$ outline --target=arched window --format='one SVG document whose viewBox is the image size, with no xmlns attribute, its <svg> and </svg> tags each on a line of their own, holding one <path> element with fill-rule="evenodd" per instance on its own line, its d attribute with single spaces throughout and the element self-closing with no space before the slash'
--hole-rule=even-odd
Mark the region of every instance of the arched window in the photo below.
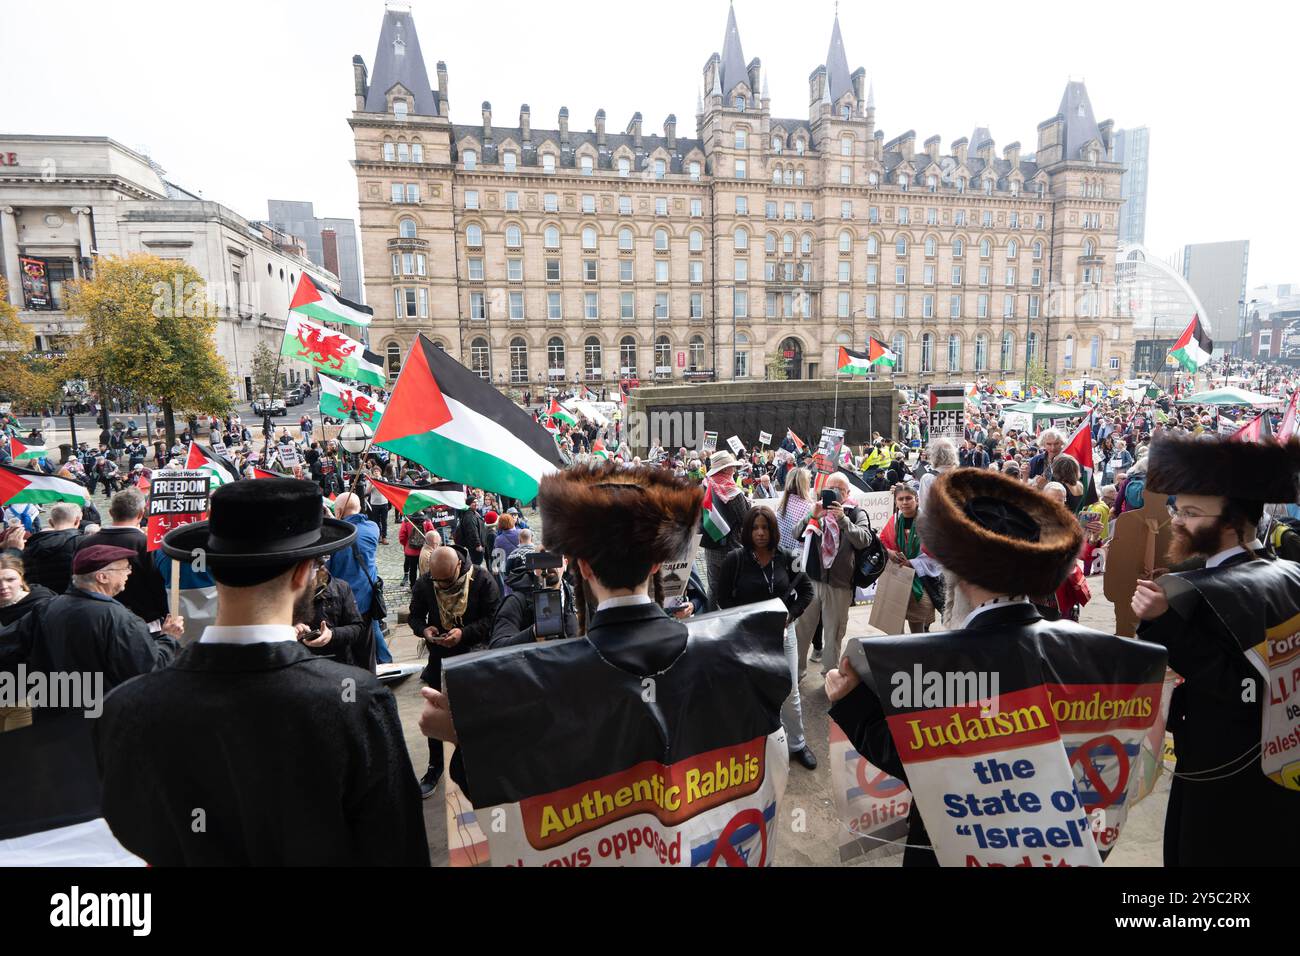
<svg viewBox="0 0 1300 956">
<path fill-rule="evenodd" d="M 792 254 L 794 250 L 794 237 L 793 233 L 785 233 L 782 238 L 782 251 L 786 254 Z"/>
<path fill-rule="evenodd" d="M 410 156 L 409 145 L 404 142 L 399 142 L 397 148 L 397 160 L 404 163 L 409 162 Z"/>
<path fill-rule="evenodd" d="M 522 244 L 522 231 L 518 225 L 508 225 L 505 233 L 506 241 L 507 248 L 519 248 Z"/>
<path fill-rule="evenodd" d="M 895 365 L 893 369 L 894 374 L 905 372 L 906 360 L 907 342 L 905 334 L 901 332 L 894 334 L 891 345 L 891 350 L 895 353 L 896 357 Z"/>
<path fill-rule="evenodd" d="M 868 256 L 877 256 L 879 253 L 879 240 L 877 236 L 869 234 L 866 245 L 866 249 Z"/>
<path fill-rule="evenodd" d="M 982 333 L 976 337 L 975 346 L 975 372 L 986 372 L 988 369 L 988 336 Z"/>
<path fill-rule="evenodd" d="M 936 255 L 937 247 L 937 240 L 933 237 L 926 237 L 924 244 L 925 257 L 933 257 Z"/>
<path fill-rule="evenodd" d="M 671 342 L 666 335 L 659 335 L 655 341 L 655 375 L 671 375 L 672 369 Z"/>
<path fill-rule="evenodd" d="M 688 249 L 692 252 L 698 252 L 702 251 L 702 233 L 698 230 L 693 230 L 689 233 L 688 242 Z"/>
<path fill-rule="evenodd" d="M 1003 372 L 1011 369 L 1014 355 L 1014 349 L 1015 343 L 1013 333 L 1008 331 L 1003 333 L 1001 345 L 1000 368 Z"/>
<path fill-rule="evenodd" d="M 471 370 L 482 379 L 490 381 L 491 376 L 490 359 L 490 349 L 486 339 L 481 337 L 473 340 L 471 344 Z"/>
<path fill-rule="evenodd" d="M 845 135 L 841 137 L 840 150 L 841 148 L 841 156 L 852 157 L 854 150 L 854 138 L 850 135 Z"/>
<path fill-rule="evenodd" d="M 788 167 L 784 170 L 783 181 L 785 185 L 794 185 L 794 170 L 792 167 Z"/>
<path fill-rule="evenodd" d="M 812 251 L 812 237 L 810 233 L 806 233 L 801 236 L 800 248 L 801 254 L 806 255 L 810 254 Z"/>
<path fill-rule="evenodd" d="M 1043 256 L 1043 251 L 1044 247 L 1041 240 L 1035 240 L 1032 246 L 1032 255 L 1034 260 L 1041 260 Z"/>
<path fill-rule="evenodd" d="M 1073 334 L 1065 337 L 1063 352 L 1063 368 L 1068 370 L 1074 368 L 1074 348 L 1075 342 Z"/>
<path fill-rule="evenodd" d="M 778 166 L 774 167 L 772 177 L 772 183 L 775 185 L 780 185 L 782 181 L 782 167 Z"/>
<path fill-rule="evenodd" d="M 466 238 L 467 246 L 477 248 L 483 246 L 482 237 L 482 230 L 480 226 L 476 224 L 472 224 L 467 227 L 466 234 Z"/>
<path fill-rule="evenodd" d="M 512 384 L 528 383 L 528 349 L 526 341 L 521 337 L 515 337 L 510 344 L 510 380 Z"/>
<path fill-rule="evenodd" d="M 582 246 L 584 250 L 595 250 L 597 247 L 597 230 L 591 226 L 583 227 L 582 234 Z"/>
<path fill-rule="evenodd" d="M 563 378 L 565 371 L 565 348 L 563 340 L 558 337 L 551 337 L 548 343 L 548 374 L 550 378 Z"/>
<path fill-rule="evenodd" d="M 667 251 L 669 244 L 668 230 L 661 228 L 657 228 L 654 233 L 654 247 L 656 251 Z"/>
<path fill-rule="evenodd" d="M 704 351 L 705 345 L 703 337 L 697 334 L 690 339 L 689 346 L 689 366 L 691 370 L 698 370 L 704 367 Z"/>
<path fill-rule="evenodd" d="M 618 247 L 620 251 L 631 251 L 633 248 L 633 232 L 629 227 L 624 227 L 619 229 L 618 238 Z"/>
<path fill-rule="evenodd" d="M 775 254 L 777 250 L 777 238 L 775 233 L 768 232 L 765 237 L 765 251 L 769 254 Z"/>
<path fill-rule="evenodd" d="M 395 159 L 394 144 L 388 140 L 383 143 L 383 159 L 387 162 L 393 162 Z"/>
<path fill-rule="evenodd" d="M 951 333 L 948 338 L 948 355 L 947 359 L 949 371 L 961 371 L 961 340 L 959 335 L 955 333 Z"/>
<path fill-rule="evenodd" d="M 620 375 L 635 375 L 637 371 L 637 348 L 635 339 L 630 336 L 624 336 L 620 342 Z"/>
<path fill-rule="evenodd" d="M 1037 361 L 1038 353 L 1038 343 L 1039 337 L 1037 332 L 1032 331 L 1028 333 L 1027 342 L 1027 361 L 1032 364 Z"/>
<path fill-rule="evenodd" d="M 747 148 L 747 131 L 743 128 L 737 128 L 735 131 L 735 149 L 742 150 Z"/>
<path fill-rule="evenodd" d="M 740 227 L 735 230 L 734 237 L 734 248 L 738 251 L 748 250 L 749 246 L 749 233 L 745 228 Z"/>
<path fill-rule="evenodd" d="M 980 257 L 986 259 L 991 257 L 991 243 L 989 239 L 985 238 L 980 241 Z"/>
<path fill-rule="evenodd" d="M 771 139 L 771 147 L 773 152 L 777 154 L 781 154 L 783 150 L 783 143 L 782 138 L 778 135 L 773 135 Z"/>
<path fill-rule="evenodd" d="M 1010 239 L 1007 245 L 1007 249 L 1006 253 L 1009 260 L 1016 258 L 1018 254 L 1018 244 L 1015 239 Z"/>
<path fill-rule="evenodd" d="M 402 239 L 413 239 L 417 237 L 417 226 L 415 220 L 410 218 L 402 218 L 399 223 L 399 234 Z"/>
<path fill-rule="evenodd" d="M 387 369 L 389 378 L 394 378 L 400 373 L 402 360 L 400 346 L 395 343 L 390 343 L 386 349 Z"/>
<path fill-rule="evenodd" d="M 806 148 L 806 144 L 804 138 L 798 138 L 795 142 L 795 150 L 798 155 L 804 155 Z"/>
<path fill-rule="evenodd" d="M 602 375 L 602 349 L 598 338 L 590 336 L 585 340 L 584 351 L 584 372 L 589 379 Z"/>
<path fill-rule="evenodd" d="M 548 226 L 544 231 L 544 244 L 546 249 L 558 249 L 560 245 L 560 236 L 559 229 L 554 226 Z"/>
<path fill-rule="evenodd" d="M 843 231 L 839 234 L 838 241 L 839 252 L 843 253 L 847 253 L 851 252 L 852 244 L 852 235 L 847 231 Z"/>
<path fill-rule="evenodd" d="M 952 242 L 952 254 L 953 258 L 964 258 L 964 243 L 962 239 L 958 238 L 954 238 Z"/>
<path fill-rule="evenodd" d="M 1096 247 L 1093 240 L 1089 239 L 1084 241 L 1083 251 L 1084 257 L 1094 257 Z"/>
<path fill-rule="evenodd" d="M 934 372 L 934 335 L 928 332 L 922 335 L 921 352 L 921 372 Z"/>
<path fill-rule="evenodd" d="M 795 171 L 794 181 L 794 185 L 799 186 L 805 185 L 805 172 L 801 167 Z"/>
<path fill-rule="evenodd" d="M 895 248 L 895 253 L 897 257 L 904 257 L 907 255 L 908 247 L 907 239 L 905 235 L 900 234 L 896 239 Z"/>
<path fill-rule="evenodd" d="M 422 144 L 417 142 L 411 145 L 411 151 L 412 161 L 415 163 L 423 163 L 423 149 Z"/>
</svg>

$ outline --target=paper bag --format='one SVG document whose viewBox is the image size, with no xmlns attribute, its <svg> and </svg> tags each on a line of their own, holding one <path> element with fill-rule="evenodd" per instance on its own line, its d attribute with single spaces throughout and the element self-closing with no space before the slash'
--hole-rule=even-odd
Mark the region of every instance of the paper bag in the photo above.
<svg viewBox="0 0 1300 956">
<path fill-rule="evenodd" d="M 915 572 L 910 568 L 889 560 L 876 583 L 876 591 L 869 618 L 869 624 L 886 635 L 902 634 L 903 630 Z"/>
</svg>

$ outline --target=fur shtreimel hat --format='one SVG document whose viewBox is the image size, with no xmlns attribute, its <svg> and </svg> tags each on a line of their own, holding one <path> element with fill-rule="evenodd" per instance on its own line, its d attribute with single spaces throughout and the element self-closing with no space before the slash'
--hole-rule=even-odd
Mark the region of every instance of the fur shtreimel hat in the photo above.
<svg viewBox="0 0 1300 956">
<path fill-rule="evenodd" d="M 982 469 L 960 468 L 939 477 L 931 486 L 919 524 L 924 548 L 959 578 L 1000 594 L 1044 595 L 1056 590 L 1074 566 L 1082 540 L 1082 528 L 1069 510 L 1033 488 L 998 473 Z"/>
<path fill-rule="evenodd" d="M 1162 436 L 1154 441 L 1148 456 L 1147 487 L 1153 492 L 1166 495 L 1183 494 L 1209 495 L 1265 503 L 1292 503 L 1297 501 L 1297 474 L 1300 470 L 1300 440 L 1294 439 L 1284 445 L 1271 441 L 1261 443 L 1212 438 Z"/>
<path fill-rule="evenodd" d="M 541 478 L 538 497 L 546 549 L 595 563 L 619 555 L 634 554 L 655 563 L 673 559 L 683 552 L 698 526 L 704 490 L 661 469 L 644 466 L 628 468 L 610 461 L 595 465 L 577 465 Z"/>
</svg>

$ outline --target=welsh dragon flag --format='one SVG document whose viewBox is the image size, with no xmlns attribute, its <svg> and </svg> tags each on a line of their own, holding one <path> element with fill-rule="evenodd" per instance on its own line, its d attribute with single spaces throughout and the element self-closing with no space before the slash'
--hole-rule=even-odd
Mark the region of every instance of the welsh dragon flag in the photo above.
<svg viewBox="0 0 1300 956">
<path fill-rule="evenodd" d="M 0 464 L 0 505 L 20 504 L 24 503 L 41 504 L 56 502 L 69 502 L 84 506 L 89 502 L 89 496 L 85 487 L 76 482 L 30 470 Z"/>
<path fill-rule="evenodd" d="M 428 486 L 418 486 L 386 482 L 371 478 L 371 485 L 402 515 L 409 516 L 430 507 L 445 507 L 460 511 L 466 510 L 467 506 L 465 486 L 454 482 L 441 482 Z"/>
<path fill-rule="evenodd" d="M 359 326 L 370 326 L 373 316 L 373 309 L 338 296 L 328 289 L 317 286 L 306 273 L 302 273 L 288 309 L 320 322 L 344 323 Z"/>
<path fill-rule="evenodd" d="M 292 311 L 288 318 L 280 354 L 308 363 L 326 375 L 355 380 L 382 387 L 387 384 L 382 358 L 366 349 L 361 342 L 309 320 Z"/>
<path fill-rule="evenodd" d="M 437 347 L 421 333 L 416 339 L 395 385 L 374 439 L 375 444 L 418 463 L 449 480 L 527 501 L 535 499 L 541 476 L 564 467 L 553 437 L 510 399 Z"/>
<path fill-rule="evenodd" d="M 320 396 L 319 409 L 322 415 L 346 420 L 355 412 L 357 419 L 367 423 L 373 427 L 377 425 L 386 406 L 382 403 L 351 386 L 322 375 L 320 379 Z"/>
<path fill-rule="evenodd" d="M 562 422 L 571 426 L 576 425 L 576 419 L 565 409 L 560 404 L 556 398 L 552 397 L 549 409 L 546 415 L 554 422 Z"/>
<path fill-rule="evenodd" d="M 1213 342 L 1203 328 L 1198 315 L 1194 315 L 1192 320 L 1174 345 L 1169 354 L 1189 373 L 1195 373 L 1199 367 L 1209 361 L 1213 348 Z"/>
<path fill-rule="evenodd" d="M 192 470 L 204 470 L 212 476 L 210 486 L 212 490 L 231 481 L 238 480 L 239 476 L 232 466 L 210 449 L 202 448 L 198 441 L 194 440 L 190 444 L 184 468 Z"/>
<path fill-rule="evenodd" d="M 46 457 L 48 453 L 45 446 L 26 445 L 15 437 L 10 436 L 9 441 L 10 458 L 15 461 L 24 460 L 33 460 Z"/>
<path fill-rule="evenodd" d="M 706 482 L 703 502 L 701 523 L 704 531 L 714 542 L 722 542 L 730 532 L 730 526 L 717 507 L 713 497 L 712 487 Z"/>
</svg>

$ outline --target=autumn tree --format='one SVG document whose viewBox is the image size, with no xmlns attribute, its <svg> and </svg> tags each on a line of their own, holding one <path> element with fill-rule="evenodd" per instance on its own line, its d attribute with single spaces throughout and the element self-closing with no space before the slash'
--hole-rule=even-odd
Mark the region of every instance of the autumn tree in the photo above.
<svg viewBox="0 0 1300 956">
<path fill-rule="evenodd" d="M 84 328 L 73 340 L 65 363 L 69 378 L 80 377 L 97 383 L 103 400 L 113 390 L 131 392 L 157 401 L 163 410 L 168 447 L 176 442 L 175 412 L 223 415 L 231 406 L 231 381 L 216 348 L 217 307 L 210 303 L 202 276 L 190 265 L 145 254 L 136 254 L 121 258 L 99 258 L 93 279 L 73 283 L 68 299 L 68 314 L 83 321 Z"/>
<path fill-rule="evenodd" d="M 35 409 L 58 404 L 60 398 L 59 377 L 55 362 L 32 353 L 36 337 L 21 320 L 16 307 L 8 301 L 8 288 L 4 279 L 0 277 L 0 354 L 5 355 L 0 361 L 0 399 L 14 402 L 18 408 Z"/>
<path fill-rule="evenodd" d="M 253 387 L 253 397 L 255 398 L 263 394 L 274 396 L 278 392 L 280 356 L 272 351 L 265 342 L 259 342 L 254 353 L 251 376 Z"/>
</svg>

